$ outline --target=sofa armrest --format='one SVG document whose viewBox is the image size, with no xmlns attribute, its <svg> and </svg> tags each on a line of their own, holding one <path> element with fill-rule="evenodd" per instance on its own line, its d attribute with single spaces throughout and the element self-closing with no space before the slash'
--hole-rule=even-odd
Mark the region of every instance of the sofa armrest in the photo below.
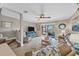
<svg viewBox="0 0 79 59">
<path fill-rule="evenodd" d="M 75 56 L 76 53 L 75 50 L 73 50 L 68 54 L 66 55 L 68 56 Z"/>
</svg>

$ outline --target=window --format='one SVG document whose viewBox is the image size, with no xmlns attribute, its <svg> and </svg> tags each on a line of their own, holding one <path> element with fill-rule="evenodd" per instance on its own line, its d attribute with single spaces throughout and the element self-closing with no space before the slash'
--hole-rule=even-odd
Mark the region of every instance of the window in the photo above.
<svg viewBox="0 0 79 59">
<path fill-rule="evenodd" d="M 54 25 L 49 25 L 51 24 L 47 25 L 42 25 L 42 33 L 43 35 L 54 36 L 55 35 L 54 30 Z"/>
<path fill-rule="evenodd" d="M 5 22 L 5 28 L 11 28 L 12 23 L 10 22 Z"/>
<path fill-rule="evenodd" d="M 12 26 L 12 22 L 2 21 L 1 22 L 1 27 L 4 28 L 11 28 Z"/>
</svg>

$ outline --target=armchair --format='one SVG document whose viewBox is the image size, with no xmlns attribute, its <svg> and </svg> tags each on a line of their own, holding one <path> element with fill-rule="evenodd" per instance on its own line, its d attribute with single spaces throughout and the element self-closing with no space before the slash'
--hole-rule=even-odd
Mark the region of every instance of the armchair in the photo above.
<svg viewBox="0 0 79 59">
<path fill-rule="evenodd" d="M 61 56 L 75 56 L 75 50 L 71 49 L 71 47 L 66 44 L 64 44 L 58 47 L 59 48 L 59 52 Z"/>
</svg>

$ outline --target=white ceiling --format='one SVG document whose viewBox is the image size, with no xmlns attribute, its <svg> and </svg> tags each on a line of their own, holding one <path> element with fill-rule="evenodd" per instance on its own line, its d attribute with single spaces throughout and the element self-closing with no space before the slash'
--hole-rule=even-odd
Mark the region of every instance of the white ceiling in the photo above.
<svg viewBox="0 0 79 59">
<path fill-rule="evenodd" d="M 44 3 L 43 6 L 44 4 L 44 12 L 45 16 L 50 16 L 51 18 L 52 19 L 47 19 L 46 21 L 46 19 L 39 21 L 38 20 L 38 18 L 35 18 L 41 14 L 41 6 L 42 4 L 38 3 L 3 3 L 3 7 L 4 7 L 14 10 L 23 14 L 23 20 L 29 21 L 30 22 L 46 22 L 50 20 L 51 21 L 55 21 L 60 20 L 67 19 L 72 16 L 77 9 L 77 4 L 71 3 Z M 2 13 L 4 15 L 5 15 L 19 19 L 19 14 L 16 13 L 9 10 L 3 8 Z M 28 11 L 28 13 L 24 13 L 24 11 Z"/>
</svg>

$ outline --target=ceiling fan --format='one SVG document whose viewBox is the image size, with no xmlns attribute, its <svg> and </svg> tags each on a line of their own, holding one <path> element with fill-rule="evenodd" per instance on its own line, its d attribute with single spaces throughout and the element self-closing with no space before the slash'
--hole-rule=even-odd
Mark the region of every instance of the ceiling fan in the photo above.
<svg viewBox="0 0 79 59">
<path fill-rule="evenodd" d="M 40 19 L 38 20 L 43 19 L 48 19 L 52 17 L 48 16 L 45 16 L 44 11 L 44 5 L 42 3 L 40 10 L 41 8 L 41 13 L 40 15 L 41 16 L 35 17 Z"/>
</svg>

